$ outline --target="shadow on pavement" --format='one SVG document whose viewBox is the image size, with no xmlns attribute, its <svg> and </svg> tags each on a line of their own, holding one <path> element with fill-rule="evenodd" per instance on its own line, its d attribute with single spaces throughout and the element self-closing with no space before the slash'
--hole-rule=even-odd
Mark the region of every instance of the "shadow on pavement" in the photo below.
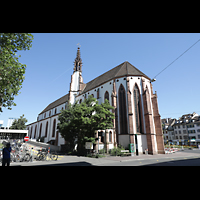
<svg viewBox="0 0 200 200">
<path fill-rule="evenodd" d="M 160 162 L 152 164 L 140 165 L 141 166 L 200 166 L 200 158 L 189 159 L 187 158 L 188 159 L 177 160 L 173 160 L 164 162 Z"/>
<path fill-rule="evenodd" d="M 43 165 L 34 165 L 37 166 L 94 166 L 90 163 L 86 162 L 82 161 L 83 162 L 77 162 L 65 163 L 61 163 L 55 164 L 57 163 L 53 164 L 55 163 L 49 164 L 44 165 L 46 164 Z"/>
</svg>

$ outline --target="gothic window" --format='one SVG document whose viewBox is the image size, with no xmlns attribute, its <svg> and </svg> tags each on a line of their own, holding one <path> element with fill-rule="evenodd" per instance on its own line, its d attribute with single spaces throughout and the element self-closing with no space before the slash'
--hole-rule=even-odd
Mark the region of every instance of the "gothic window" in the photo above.
<svg viewBox="0 0 200 200">
<path fill-rule="evenodd" d="M 40 126 L 39 139 L 41 136 L 42 126 L 42 122 Z"/>
<path fill-rule="evenodd" d="M 110 131 L 109 134 L 109 142 L 112 142 L 112 131 Z"/>
<path fill-rule="evenodd" d="M 106 98 L 109 102 L 109 95 L 108 91 L 106 91 L 104 97 L 104 102 L 105 100 Z"/>
<path fill-rule="evenodd" d="M 150 101 L 150 97 L 148 88 L 146 86 L 146 93 L 147 105 L 147 109 L 148 113 L 151 113 L 151 108 Z"/>
<path fill-rule="evenodd" d="M 34 138 L 36 138 L 36 136 L 37 124 L 35 127 L 35 131 Z"/>
<path fill-rule="evenodd" d="M 53 124 L 52 137 L 55 137 L 55 133 L 56 125 L 56 119 L 54 119 Z"/>
<path fill-rule="evenodd" d="M 121 84 L 119 88 L 119 93 L 118 91 L 119 95 L 119 117 L 120 123 L 119 121 L 120 125 L 120 134 L 126 134 L 128 133 L 127 128 L 127 115 L 126 100 L 125 90 L 122 84 Z"/>
<path fill-rule="evenodd" d="M 31 131 L 30 138 L 32 138 L 32 125 L 31 127 Z"/>
<path fill-rule="evenodd" d="M 99 87 L 97 90 L 97 99 L 99 99 Z"/>
<path fill-rule="evenodd" d="M 134 103 L 135 115 L 136 127 L 136 131 L 140 133 L 141 133 L 142 129 L 141 116 L 140 101 L 139 90 L 137 86 L 138 85 L 135 85 L 133 94 L 134 96 Z"/>
<path fill-rule="evenodd" d="M 48 125 L 48 120 L 46 123 L 45 136 L 46 137 L 47 137 Z"/>
</svg>

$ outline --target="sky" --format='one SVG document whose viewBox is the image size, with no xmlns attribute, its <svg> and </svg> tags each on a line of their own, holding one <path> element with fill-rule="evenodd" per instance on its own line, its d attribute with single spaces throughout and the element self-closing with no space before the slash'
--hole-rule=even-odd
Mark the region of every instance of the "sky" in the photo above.
<svg viewBox="0 0 200 200">
<path fill-rule="evenodd" d="M 77 51 L 77 44 L 80 43 L 80 51 L 83 64 L 82 73 L 84 83 L 88 82 L 125 61 L 129 62 L 149 77 L 153 78 L 186 50 L 200 38 L 200 33 L 32 33 L 34 37 L 32 44 L 32 48 L 28 51 L 18 51 L 16 55 L 21 55 L 19 62 L 27 65 L 24 81 L 19 95 L 15 97 L 14 102 L 18 105 L 9 110 L 3 107 L 3 111 L 0 115 L 0 120 L 4 121 L 3 126 L 7 126 L 7 122 L 9 117 L 19 118 L 23 113 L 28 121 L 26 124 L 36 121 L 39 113 L 49 104 L 68 93 L 73 69 L 73 64 Z M 175 118 L 181 117 L 184 114 L 195 112 L 200 115 L 200 108 L 199 104 L 200 96 L 199 84 L 200 70 L 200 42 L 199 42 L 158 76 L 153 84 L 153 92 L 157 91 L 159 112 L 162 118 L 170 117 Z"/>
</svg>

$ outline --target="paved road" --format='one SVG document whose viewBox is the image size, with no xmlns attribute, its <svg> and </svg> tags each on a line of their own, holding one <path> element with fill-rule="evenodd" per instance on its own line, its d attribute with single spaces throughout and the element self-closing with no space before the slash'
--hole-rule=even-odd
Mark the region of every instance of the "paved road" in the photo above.
<svg viewBox="0 0 200 200">
<path fill-rule="evenodd" d="M 11 166 L 200 166 L 200 150 L 184 150 L 186 151 L 182 151 L 171 154 L 145 155 L 138 156 L 130 157 L 132 156 L 126 157 L 119 157 L 111 156 L 103 158 L 95 159 L 97 158 L 92 158 L 73 156 L 63 156 L 61 160 L 55 161 L 34 161 L 31 163 L 11 163 Z"/>
</svg>

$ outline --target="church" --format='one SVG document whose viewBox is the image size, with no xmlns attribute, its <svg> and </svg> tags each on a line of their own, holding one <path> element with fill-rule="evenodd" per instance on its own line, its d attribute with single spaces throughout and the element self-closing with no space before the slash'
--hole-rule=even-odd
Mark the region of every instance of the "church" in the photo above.
<svg viewBox="0 0 200 200">
<path fill-rule="evenodd" d="M 86 98 L 91 95 L 98 100 L 99 104 L 103 103 L 107 99 L 114 108 L 112 111 L 115 115 L 115 119 L 113 121 L 113 128 L 105 130 L 98 130 L 93 134 L 97 138 L 99 135 L 99 147 L 94 145 L 95 150 L 105 148 L 108 150 L 120 145 L 128 149 L 130 143 L 134 144 L 134 151 L 136 155 L 143 154 L 148 149 L 148 154 L 164 154 L 164 144 L 162 132 L 162 128 L 157 99 L 157 94 L 153 92 L 152 84 L 150 78 L 130 63 L 126 61 L 99 76 L 87 83 L 83 83 L 82 70 L 82 61 L 80 53 L 80 49 L 78 46 L 76 57 L 74 63 L 73 73 L 71 76 L 71 82 L 69 88 L 69 93 L 49 104 L 42 112 L 38 114 L 37 121 L 28 125 L 27 126 L 29 137 L 33 139 L 44 137 L 44 142 L 59 146 L 64 145 L 65 141 L 57 130 L 58 117 L 62 109 L 65 109 L 69 101 L 72 105 L 77 101 L 80 103 Z"/>
</svg>

